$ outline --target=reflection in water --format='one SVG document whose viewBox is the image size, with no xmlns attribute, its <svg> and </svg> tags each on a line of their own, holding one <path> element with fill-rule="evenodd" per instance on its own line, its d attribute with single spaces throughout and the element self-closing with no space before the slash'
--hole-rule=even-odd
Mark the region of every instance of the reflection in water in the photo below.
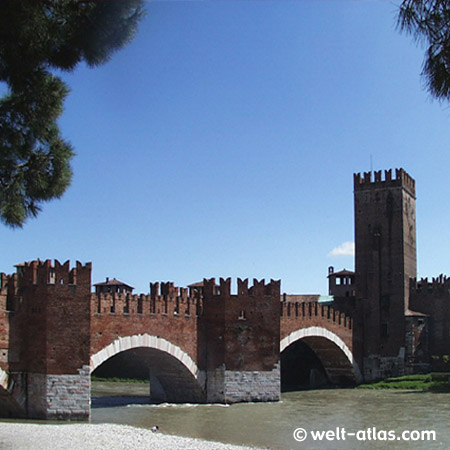
<svg viewBox="0 0 450 450">
<path fill-rule="evenodd" d="M 92 423 L 117 423 L 149 428 L 157 424 L 163 433 L 276 449 L 319 448 L 353 449 L 364 448 L 450 448 L 450 431 L 448 426 L 450 414 L 450 394 L 439 394 L 415 392 L 402 392 L 342 389 L 291 392 L 283 394 L 281 402 L 226 405 L 174 405 L 164 404 L 154 405 L 144 404 L 145 398 L 130 398 L 135 404 L 120 407 L 102 406 L 92 410 Z M 402 441 L 388 442 L 377 440 L 358 441 L 355 437 L 349 437 L 344 441 L 330 441 L 314 442 L 310 436 L 302 444 L 293 439 L 293 430 L 300 426 L 309 432 L 313 430 L 335 430 L 339 426 L 349 432 L 376 428 L 376 430 L 395 430 L 398 435 L 404 430 L 436 430 L 436 442 L 408 442 Z M 119 395 L 125 393 L 118 382 L 112 389 Z M 100 402 L 95 397 L 97 393 L 95 383 L 92 391 L 94 402 Z M 136 395 L 128 388 L 125 395 Z"/>
</svg>

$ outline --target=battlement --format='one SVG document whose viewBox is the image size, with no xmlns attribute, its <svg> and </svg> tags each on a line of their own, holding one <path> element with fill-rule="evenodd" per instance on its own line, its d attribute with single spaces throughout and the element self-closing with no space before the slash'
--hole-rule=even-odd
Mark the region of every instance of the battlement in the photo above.
<svg viewBox="0 0 450 450">
<path fill-rule="evenodd" d="M 422 278 L 418 281 L 415 277 L 410 279 L 410 293 L 416 296 L 429 294 L 434 293 L 444 294 L 450 298 L 450 278 L 442 274 L 437 277 L 433 277 L 430 282 L 427 278 Z"/>
<path fill-rule="evenodd" d="M 354 190 L 358 191 L 370 189 L 376 187 L 402 187 L 408 190 L 413 195 L 415 195 L 415 180 L 401 168 L 399 169 L 395 169 L 395 177 L 393 177 L 392 170 L 393 169 L 385 170 L 383 178 L 381 170 L 372 172 L 364 172 L 363 176 L 359 173 L 354 173 Z"/>
<path fill-rule="evenodd" d="M 41 261 L 40 259 L 16 265 L 17 270 L 18 284 L 19 288 L 24 288 L 33 285 L 67 285 L 90 284 L 91 280 L 91 263 L 82 264 L 78 260 L 75 267 L 70 268 L 70 261 L 66 261 L 63 265 L 55 258 L 53 265 L 51 260 Z"/>
<path fill-rule="evenodd" d="M 257 279 L 253 279 L 253 286 L 248 287 L 249 280 L 238 278 L 237 281 L 237 297 L 279 297 L 281 282 L 280 280 L 272 280 L 267 284 L 264 279 L 258 281 Z M 225 278 L 220 278 L 218 287 L 214 278 L 203 280 L 204 290 L 204 297 L 210 297 L 216 295 L 222 297 L 231 297 L 231 278 L 223 279 Z"/>
<path fill-rule="evenodd" d="M 162 296 L 179 297 L 186 298 L 189 296 L 189 292 L 188 288 L 178 287 L 174 286 L 174 282 L 156 282 L 154 283 L 150 283 L 150 294 L 152 298 L 157 298 L 155 297 Z"/>
<path fill-rule="evenodd" d="M 337 325 L 350 330 L 353 328 L 353 322 L 352 318 L 342 313 L 327 305 L 322 305 L 316 302 L 291 302 L 283 301 L 281 304 L 281 317 L 285 319 L 304 320 L 312 320 L 318 318 L 324 319 Z"/>
<path fill-rule="evenodd" d="M 4 273 L 0 273 L 0 295 L 6 295 L 9 293 L 14 293 L 17 286 L 17 274 L 14 274 L 8 275 Z"/>
<path fill-rule="evenodd" d="M 159 289 L 157 294 L 155 290 L 150 294 L 120 294 L 116 293 L 110 294 L 92 294 L 91 301 L 91 314 L 100 315 L 106 314 L 127 315 L 154 315 L 158 314 L 174 316 L 183 316 L 188 317 L 201 315 L 203 302 L 201 298 L 187 296 L 188 289 L 184 288 L 177 288 L 168 294 L 165 288 Z M 160 284 L 158 283 L 153 283 L 154 288 Z"/>
<path fill-rule="evenodd" d="M 216 298 L 225 300 L 229 298 L 237 299 L 242 298 L 260 298 L 271 297 L 279 299 L 281 281 L 272 280 L 268 283 L 263 280 L 253 280 L 253 286 L 248 287 L 248 279 L 237 279 L 237 295 L 231 295 L 231 278 L 220 278 L 218 286 L 214 278 L 203 280 L 203 289 L 200 294 L 196 292 L 189 292 L 189 288 L 176 287 L 173 282 L 150 282 L 150 294 L 137 294 L 109 293 L 92 294 L 91 301 L 91 314 L 159 314 L 172 315 L 199 316 L 203 314 L 203 303 L 205 298 Z"/>
</svg>

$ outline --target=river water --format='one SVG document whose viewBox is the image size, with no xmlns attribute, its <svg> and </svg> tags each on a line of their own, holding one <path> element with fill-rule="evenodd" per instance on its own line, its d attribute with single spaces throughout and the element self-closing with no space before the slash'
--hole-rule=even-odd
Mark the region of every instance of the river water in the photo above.
<svg viewBox="0 0 450 450">
<path fill-rule="evenodd" d="M 115 423 L 147 428 L 157 425 L 163 433 L 273 449 L 302 449 L 419 448 L 450 448 L 450 393 L 426 393 L 411 391 L 400 391 L 349 389 L 328 389 L 283 393 L 281 403 L 251 403 L 230 405 L 181 405 L 169 404 L 149 405 L 147 397 L 148 385 L 113 383 L 93 383 L 92 392 L 93 398 L 92 423 Z M 292 435 L 296 428 L 302 428 L 308 433 L 305 441 L 297 442 Z M 435 431 L 436 440 L 423 440 L 419 433 L 424 430 Z M 324 435 L 321 441 L 313 439 L 312 432 L 328 431 L 328 439 Z M 402 439 L 402 434 L 405 430 L 408 441 Z M 303 437 L 300 430 L 298 436 Z"/>
</svg>

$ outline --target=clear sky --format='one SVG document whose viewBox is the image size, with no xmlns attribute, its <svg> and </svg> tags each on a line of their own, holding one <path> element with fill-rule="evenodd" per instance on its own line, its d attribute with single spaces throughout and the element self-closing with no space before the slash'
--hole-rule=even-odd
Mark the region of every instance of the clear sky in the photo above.
<svg viewBox="0 0 450 450">
<path fill-rule="evenodd" d="M 135 292 L 148 292 L 149 281 L 174 281 L 179 287 L 210 277 L 281 278 L 283 293 L 327 293 L 327 267 L 353 269 L 353 256 L 333 256 L 332 250 L 353 239 L 353 172 L 403 167 L 416 180 L 419 277 L 450 274 L 450 182 L 450 106 L 430 99 L 420 78 L 423 50 L 415 46 L 410 38 L 395 31 L 396 5 L 389 1 L 155 1 L 146 3 L 147 15 L 135 40 L 105 65 L 94 69 L 80 67 L 72 74 L 64 75 L 71 88 L 60 123 L 63 134 L 75 147 L 73 183 L 62 199 L 45 204 L 37 219 L 29 220 L 22 229 L 0 228 L 0 271 L 11 273 L 17 263 L 38 258 L 93 262 L 93 283 L 113 276 L 135 287 Z"/>
</svg>

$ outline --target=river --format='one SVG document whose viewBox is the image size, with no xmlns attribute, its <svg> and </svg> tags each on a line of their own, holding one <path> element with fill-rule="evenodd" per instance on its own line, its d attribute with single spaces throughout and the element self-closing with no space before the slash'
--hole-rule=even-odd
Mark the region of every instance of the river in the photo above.
<svg viewBox="0 0 450 450">
<path fill-rule="evenodd" d="M 147 428 L 157 425 L 163 433 L 273 449 L 327 448 L 340 449 L 383 448 L 450 448 L 450 393 L 427 393 L 412 391 L 398 391 L 351 389 L 328 389 L 283 393 L 281 403 L 251 403 L 230 405 L 179 405 L 169 404 L 149 405 L 146 397 L 148 386 L 140 384 L 96 383 L 92 387 L 93 402 L 92 423 L 115 423 Z M 307 436 L 304 442 L 294 441 L 293 432 L 299 428 L 305 429 Z M 419 433 L 424 430 L 435 432 L 436 440 L 423 440 Z M 328 431 L 328 436 L 322 436 L 322 440 L 314 440 L 311 433 Z M 303 437 L 303 431 L 298 431 L 298 437 Z"/>
</svg>

